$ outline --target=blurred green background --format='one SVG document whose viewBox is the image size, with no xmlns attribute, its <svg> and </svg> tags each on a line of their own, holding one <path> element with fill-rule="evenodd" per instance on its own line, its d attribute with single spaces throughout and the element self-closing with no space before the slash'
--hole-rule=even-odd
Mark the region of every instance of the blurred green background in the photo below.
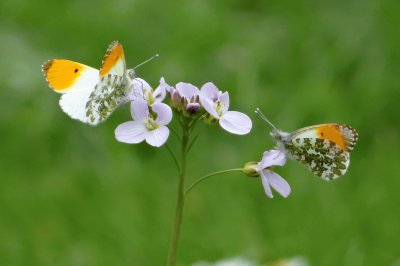
<svg viewBox="0 0 400 266">
<path fill-rule="evenodd" d="M 248 113 L 253 119 L 253 131 L 244 137 L 229 134 L 218 127 L 205 127 L 190 156 L 188 183 L 209 172 L 242 166 L 246 162 L 260 160 L 263 151 L 272 147 L 267 125 L 253 114 L 258 106 L 277 126 L 286 131 L 324 122 L 336 122 L 350 124 L 359 131 L 359 142 L 352 154 L 349 172 L 341 179 L 328 183 L 316 177 L 298 163 L 291 161 L 277 170 L 292 186 L 292 194 L 286 200 L 278 195 L 272 200 L 265 197 L 260 180 L 237 174 L 229 174 L 211 179 L 197 187 L 187 199 L 178 258 L 180 265 L 188 265 L 201 260 L 212 261 L 240 255 L 262 263 L 286 257 L 303 256 L 313 265 L 400 265 L 399 128 L 400 74 L 400 2 L 392 0 L 338 1 L 241 1 L 237 0 L 151 1 L 147 0 L 83 1 L 0 1 L 0 77 L 2 81 L 0 94 L 0 265 L 165 265 L 175 209 L 177 176 L 166 148 L 156 149 L 145 144 L 131 145 L 119 143 L 114 139 L 115 126 L 131 118 L 127 106 L 118 110 L 102 125 L 91 127 L 70 119 L 58 106 L 59 96 L 48 88 L 39 66 L 46 60 L 56 58 L 70 59 L 98 68 L 109 42 L 119 40 L 124 46 L 128 66 L 132 67 L 156 53 L 161 53 L 157 60 L 140 68 L 137 73 L 156 87 L 162 75 L 171 85 L 183 80 L 199 86 L 210 80 L 222 90 L 229 90 L 231 97 L 231 109 Z M 168 145 L 177 150 L 177 143 L 171 138 Z"/>
</svg>

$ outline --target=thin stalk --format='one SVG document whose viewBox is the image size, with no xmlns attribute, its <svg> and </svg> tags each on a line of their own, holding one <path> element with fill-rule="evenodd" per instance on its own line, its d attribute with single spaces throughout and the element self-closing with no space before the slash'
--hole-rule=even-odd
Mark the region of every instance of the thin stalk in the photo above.
<svg viewBox="0 0 400 266">
<path fill-rule="evenodd" d="M 173 134 L 174 136 L 175 134 L 175 136 L 180 143 L 181 141 L 181 139 L 177 132 L 172 128 L 170 128 L 170 129 Z"/>
<path fill-rule="evenodd" d="M 168 151 L 173 159 L 174 162 L 178 170 L 179 173 L 180 171 L 180 167 L 178 161 L 176 157 L 168 145 L 167 143 L 165 146 Z"/>
<path fill-rule="evenodd" d="M 203 176 L 199 178 L 192 184 L 187 188 L 184 194 L 185 198 L 187 195 L 196 185 L 210 177 L 215 176 L 221 174 L 238 171 L 243 171 L 243 168 L 233 168 L 235 169 L 231 169 L 214 172 Z"/>
<path fill-rule="evenodd" d="M 186 163 L 189 140 L 189 127 L 188 123 L 185 119 L 182 124 L 183 129 L 181 151 L 181 165 L 178 184 L 178 193 L 176 209 L 175 222 L 171 240 L 169 252 L 167 266 L 175 266 L 176 262 L 176 258 L 179 238 L 182 221 L 184 202 L 184 183 L 186 175 Z"/>
<path fill-rule="evenodd" d="M 197 139 L 199 136 L 199 134 L 197 134 L 192 140 L 190 144 L 189 143 L 188 152 L 189 152 Z"/>
</svg>

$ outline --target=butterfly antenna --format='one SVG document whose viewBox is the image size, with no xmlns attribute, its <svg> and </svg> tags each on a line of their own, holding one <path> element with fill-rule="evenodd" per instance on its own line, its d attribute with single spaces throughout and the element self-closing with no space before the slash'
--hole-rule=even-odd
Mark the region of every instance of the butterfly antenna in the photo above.
<svg viewBox="0 0 400 266">
<path fill-rule="evenodd" d="M 135 66 L 133 69 L 134 70 L 139 67 L 151 61 L 159 56 L 159 54 L 155 54 L 155 55 L 151 57 L 143 62 Z"/>
<path fill-rule="evenodd" d="M 255 111 L 256 114 L 260 116 L 261 120 L 262 119 L 270 125 L 275 129 L 277 129 L 271 121 L 263 114 L 259 108 L 258 107 Z"/>
</svg>

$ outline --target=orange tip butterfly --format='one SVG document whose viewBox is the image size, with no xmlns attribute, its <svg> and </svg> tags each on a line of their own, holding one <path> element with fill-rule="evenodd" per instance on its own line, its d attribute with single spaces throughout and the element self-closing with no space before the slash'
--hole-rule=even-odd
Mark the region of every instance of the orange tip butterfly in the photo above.
<svg viewBox="0 0 400 266">
<path fill-rule="evenodd" d="M 55 59 L 47 61 L 42 65 L 42 70 L 47 81 L 50 87 L 55 91 L 62 94 L 59 103 L 63 111 L 72 118 L 91 125 L 96 125 L 104 120 L 119 106 L 128 101 L 127 96 L 130 90 L 135 90 L 138 86 L 143 87 L 144 80 L 135 78 L 135 74 L 134 69 L 128 70 L 126 68 L 125 57 L 122 45 L 118 41 L 114 41 L 109 46 L 103 59 L 100 70 L 73 61 L 60 59 Z M 145 63 L 159 55 L 157 55 L 144 62 Z"/>
<path fill-rule="evenodd" d="M 316 175 L 327 181 L 335 179 L 345 174 L 350 164 L 350 153 L 353 149 L 358 139 L 358 135 L 355 129 L 349 126 L 342 124 L 329 123 L 311 126 L 299 129 L 291 133 L 287 133 L 279 130 L 263 115 L 261 111 L 257 108 L 256 113 L 264 120 L 274 128 L 270 134 L 272 138 L 276 143 L 276 148 L 285 153 L 288 157 L 300 162 Z"/>
</svg>

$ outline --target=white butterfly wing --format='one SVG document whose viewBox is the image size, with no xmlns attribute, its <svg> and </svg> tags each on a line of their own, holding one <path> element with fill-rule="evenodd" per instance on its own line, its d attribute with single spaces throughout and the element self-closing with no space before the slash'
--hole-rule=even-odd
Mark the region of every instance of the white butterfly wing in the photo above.
<svg viewBox="0 0 400 266">
<path fill-rule="evenodd" d="M 94 89 L 99 80 L 99 70 L 93 68 L 79 63 L 67 60 L 54 59 L 56 60 L 50 60 L 44 63 L 42 67 L 43 72 L 50 87 L 55 91 L 62 94 L 59 103 L 63 111 L 68 114 L 72 118 L 87 123 L 88 120 L 85 114 L 85 105 L 89 98 L 89 96 Z"/>
</svg>

